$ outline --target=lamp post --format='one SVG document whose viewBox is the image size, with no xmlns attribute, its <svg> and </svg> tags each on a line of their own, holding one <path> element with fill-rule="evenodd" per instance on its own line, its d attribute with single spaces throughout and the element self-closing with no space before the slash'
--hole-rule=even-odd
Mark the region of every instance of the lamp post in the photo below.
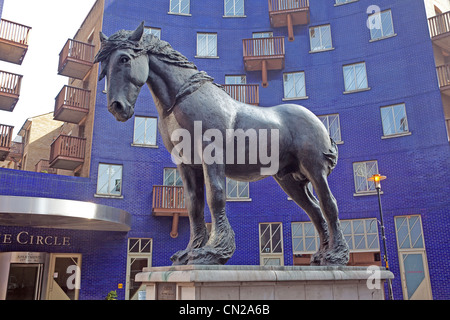
<svg viewBox="0 0 450 320">
<path fill-rule="evenodd" d="M 383 176 L 379 174 L 374 174 L 374 175 L 366 180 L 371 181 L 373 181 L 375 185 L 377 192 L 379 208 L 380 219 L 381 233 L 384 251 L 383 259 L 385 263 L 386 270 L 389 270 L 387 252 L 387 250 L 385 232 L 383 217 L 381 200 L 380 193 L 381 188 L 381 184 L 380 182 L 385 179 L 386 179 L 386 176 Z M 392 284 L 391 279 L 388 279 L 388 296 L 390 300 L 394 300 L 393 297 Z"/>
</svg>

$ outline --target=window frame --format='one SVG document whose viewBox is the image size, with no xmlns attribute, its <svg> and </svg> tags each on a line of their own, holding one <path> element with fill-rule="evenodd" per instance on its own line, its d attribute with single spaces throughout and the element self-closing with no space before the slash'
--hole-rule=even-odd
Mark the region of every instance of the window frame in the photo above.
<svg viewBox="0 0 450 320">
<path fill-rule="evenodd" d="M 226 2 L 227 0 L 224 0 L 224 12 L 223 17 L 226 18 L 239 18 L 246 17 L 245 12 L 245 0 L 242 0 L 242 15 L 237 15 L 236 12 L 236 0 L 228 0 L 234 2 L 233 3 L 233 15 L 227 15 L 226 8 Z"/>
<path fill-rule="evenodd" d="M 334 113 L 336 114 L 332 114 L 318 115 L 318 117 L 324 124 L 330 136 L 336 143 L 337 144 L 343 144 L 344 142 L 342 139 L 342 133 L 340 123 L 340 117 L 339 113 Z M 334 134 L 332 137 L 332 133 L 330 131 L 330 117 L 332 117 L 333 116 L 337 117 L 336 118 L 338 130 L 339 140 L 334 138 Z M 323 119 L 326 119 L 326 122 L 327 124 L 324 123 Z"/>
<path fill-rule="evenodd" d="M 226 180 L 226 200 L 229 201 L 249 201 L 253 200 L 250 198 L 250 186 L 249 182 L 244 182 L 231 179 L 227 177 Z M 229 193 L 229 182 L 231 181 L 236 182 L 236 192 L 237 196 L 235 197 L 230 196 Z M 239 187 L 239 183 L 246 183 L 246 187 L 244 187 L 244 189 L 247 188 L 247 196 L 245 197 L 241 197 L 239 196 L 240 192 L 239 193 L 240 188 Z"/>
<path fill-rule="evenodd" d="M 97 180 L 96 192 L 94 196 L 97 197 L 118 198 L 123 198 L 123 165 L 121 164 L 103 163 L 99 163 L 98 165 Z M 120 167 L 120 189 L 119 194 L 115 194 L 110 192 L 110 188 L 111 178 L 109 170 L 112 166 L 116 167 Z M 99 176 L 101 166 L 108 166 L 108 180 L 107 193 L 104 193 L 100 192 L 99 188 L 99 184 L 100 174 Z M 117 185 L 114 187 L 117 188 Z"/>
<path fill-rule="evenodd" d="M 155 27 L 145 26 L 144 29 L 144 34 L 150 34 L 156 37 L 160 40 L 161 40 L 161 30 L 163 29 Z M 158 33 L 156 34 L 155 35 L 155 30 Z"/>
<path fill-rule="evenodd" d="M 158 148 L 158 119 L 157 117 L 147 116 L 135 116 L 134 122 L 133 133 L 133 141 L 131 145 L 137 147 Z M 139 119 L 145 119 L 144 124 L 144 143 L 142 143 L 136 142 L 136 121 Z M 146 124 L 148 120 L 150 120 L 151 119 L 155 121 L 154 135 L 154 139 L 155 143 L 151 144 L 145 143 L 145 139 L 147 138 L 147 126 Z"/>
<path fill-rule="evenodd" d="M 218 35 L 217 33 L 209 32 L 197 32 L 197 33 L 196 53 L 195 58 L 219 58 L 218 53 Z M 199 44 L 200 44 L 199 40 L 199 36 L 205 36 L 205 41 L 206 51 L 207 55 L 200 55 L 199 52 Z M 209 42 L 209 36 L 214 36 L 215 38 L 215 55 L 209 55 L 209 46 L 208 48 Z"/>
<path fill-rule="evenodd" d="M 373 42 L 393 37 L 397 35 L 395 32 L 393 20 L 392 11 L 391 9 L 387 9 L 382 11 L 373 13 L 368 16 L 368 20 L 372 19 L 372 17 L 376 15 L 380 15 L 379 20 L 380 18 L 381 36 L 374 39 L 372 29 L 380 30 L 376 28 L 371 28 L 369 29 L 370 37 L 370 41 L 368 42 Z M 386 13 L 389 12 L 390 14 L 390 18 L 392 29 L 392 33 L 388 35 L 385 35 L 384 32 L 383 25 L 382 14 Z"/>
<path fill-rule="evenodd" d="M 369 181 L 366 179 L 370 177 L 374 174 L 378 174 L 379 172 L 378 161 L 376 160 L 370 160 L 366 161 L 363 161 L 353 162 L 353 169 L 354 183 L 355 191 L 354 196 L 358 196 L 371 195 L 377 194 L 374 183 L 373 181 Z M 366 184 L 366 186 L 365 190 L 359 191 L 358 190 L 357 177 L 355 169 L 355 165 L 359 165 L 357 164 L 364 164 L 365 166 L 365 178 L 364 180 Z M 376 167 L 376 171 L 375 169 L 374 172 L 368 172 L 367 167 L 368 163 L 374 163 Z"/>
<path fill-rule="evenodd" d="M 306 93 L 306 76 L 305 71 L 296 71 L 292 72 L 287 72 L 283 73 L 283 97 L 282 101 L 298 100 L 302 100 L 307 99 L 309 98 Z M 296 82 L 296 76 L 302 74 L 303 80 L 303 87 L 302 91 L 304 91 L 304 95 L 302 96 L 298 96 L 286 97 L 286 85 L 287 81 L 286 80 L 286 76 L 292 75 L 294 77 L 293 82 L 293 89 L 296 96 L 297 94 L 297 89 L 295 84 Z"/>
<path fill-rule="evenodd" d="M 190 0 L 170 0 L 169 5 L 169 9 L 168 14 L 171 14 L 185 16 L 191 16 L 190 9 Z M 188 11 L 189 12 L 181 12 L 181 5 L 182 1 L 188 1 L 188 7 L 187 5 Z M 173 6 L 172 5 L 173 2 L 178 2 L 179 11 L 177 12 L 172 11 Z M 176 5 L 175 6 L 176 8 Z"/>
<path fill-rule="evenodd" d="M 367 67 L 365 62 L 364 61 L 343 65 L 342 70 L 343 68 L 344 88 L 344 94 L 355 93 L 360 92 L 367 91 L 371 89 L 369 86 L 368 81 Z M 364 65 L 365 81 L 366 87 L 357 88 L 357 84 L 358 80 L 356 70 L 356 66 L 358 65 Z M 346 80 L 346 76 L 345 69 L 349 67 L 353 67 L 353 72 L 355 85 L 355 89 L 351 90 L 348 90 Z"/>
<path fill-rule="evenodd" d="M 321 25 L 309 27 L 309 35 L 310 45 L 310 49 L 309 53 L 316 53 L 323 52 L 327 51 L 334 50 L 333 43 L 332 35 L 331 30 L 331 24 L 324 24 L 322 25 Z M 317 29 L 319 30 L 319 34 L 320 44 L 321 44 L 320 49 L 313 49 L 312 47 L 311 30 L 313 29 Z M 323 44 L 322 35 L 321 29 L 325 27 L 328 27 L 329 32 L 330 42 L 331 47 L 327 48 L 323 48 Z"/>
<path fill-rule="evenodd" d="M 380 114 L 383 133 L 382 139 L 385 139 L 399 137 L 411 135 L 411 131 L 409 129 L 409 125 L 408 118 L 406 110 L 406 104 L 404 103 L 398 103 L 400 104 L 396 104 L 385 106 L 380 107 Z M 383 115 L 383 109 L 387 109 L 389 108 L 393 110 L 388 113 L 392 114 L 394 120 L 393 122 L 395 123 L 397 119 L 396 120 L 395 115 L 393 109 L 393 107 L 403 106 L 403 110 L 405 117 L 406 126 L 407 130 L 402 132 L 397 132 L 397 128 L 395 126 L 395 133 L 387 134 L 386 133 L 384 120 Z"/>
<path fill-rule="evenodd" d="M 280 266 L 284 266 L 284 250 L 283 227 L 283 222 L 262 222 L 258 224 L 259 243 L 258 241 L 259 248 L 258 248 L 260 259 L 260 265 L 272 265 L 264 263 L 267 258 L 267 260 L 276 259 L 280 259 Z M 270 244 L 269 252 L 263 252 L 262 244 L 262 235 L 266 232 L 261 229 L 262 225 L 269 225 L 270 232 L 269 236 L 269 240 Z M 279 227 L 276 228 L 279 229 L 280 237 L 280 244 L 281 252 L 273 252 L 274 248 L 272 239 L 274 235 L 277 230 L 273 231 L 272 227 L 275 225 Z M 276 247 L 279 245 L 277 244 L 274 246 Z"/>
</svg>

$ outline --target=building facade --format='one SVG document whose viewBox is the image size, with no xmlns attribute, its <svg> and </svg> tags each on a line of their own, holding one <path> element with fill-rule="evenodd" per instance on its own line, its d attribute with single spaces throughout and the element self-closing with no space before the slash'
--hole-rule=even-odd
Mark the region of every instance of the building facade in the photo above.
<svg viewBox="0 0 450 320">
<path fill-rule="evenodd" d="M 101 299 L 115 289 L 120 299 L 138 299 L 140 286 L 132 279 L 143 267 L 171 265 L 170 256 L 189 242 L 189 228 L 184 205 L 182 182 L 157 130 L 158 115 L 150 91 L 144 87 L 137 101 L 134 118 L 119 124 L 107 110 L 105 80 L 97 81 L 98 66 L 92 64 L 93 55 L 99 48 L 98 30 L 110 35 L 120 29 L 134 30 L 141 21 L 145 21 L 146 30 L 166 41 L 210 75 L 236 99 L 264 108 L 284 103 L 301 104 L 319 116 L 340 148 L 338 165 L 329 178 L 331 189 L 338 202 L 342 227 L 351 251 L 350 265 L 384 265 L 379 222 L 379 210 L 375 187 L 366 179 L 378 172 L 388 177 L 382 184 L 382 201 L 390 270 L 395 274 L 393 289 L 395 299 L 448 299 L 449 240 L 447 234 L 450 185 L 447 178 L 450 151 L 446 123 L 447 111 L 444 78 L 436 77 L 436 67 L 448 62 L 449 25 L 438 21 L 438 45 L 432 35 L 429 18 L 444 16 L 447 9 L 435 4 L 442 14 L 430 14 L 422 0 L 405 1 L 369 0 L 304 1 L 214 0 L 207 7 L 198 1 L 180 0 L 130 1 L 98 0 L 75 37 L 61 53 L 59 72 L 69 77 L 68 88 L 73 94 L 65 94 L 68 110 L 59 120 L 73 123 L 81 129 L 64 138 L 62 145 L 76 144 L 58 156 L 50 157 L 50 167 L 73 171 L 79 177 L 0 169 L 0 202 L 14 204 L 11 197 L 81 201 L 126 211 L 133 217 L 128 228 L 119 223 L 110 229 L 104 225 L 87 226 L 82 217 L 62 223 L 48 221 L 44 229 L 39 223 L 27 224 L 4 211 L 0 226 L 0 251 L 4 261 L 18 261 L 11 252 L 46 253 L 45 257 L 36 256 L 34 264 L 44 265 L 41 298 L 62 297 L 85 299 Z M 236 235 L 237 250 L 227 264 L 242 265 L 278 264 L 285 265 L 306 265 L 318 246 L 318 238 L 306 214 L 283 192 L 271 177 L 258 182 L 246 183 L 227 180 L 227 215 Z M 66 272 L 71 265 L 78 267 L 81 275 L 79 289 L 71 289 L 74 271 Z M 70 119 L 70 111 L 78 108 L 80 101 L 89 107 Z M 67 99 L 79 93 L 82 99 Z M 61 290 L 53 290 L 55 281 Z M 435 57 L 438 49 L 443 59 Z M 211 221 L 206 207 L 206 221 Z"/>
</svg>

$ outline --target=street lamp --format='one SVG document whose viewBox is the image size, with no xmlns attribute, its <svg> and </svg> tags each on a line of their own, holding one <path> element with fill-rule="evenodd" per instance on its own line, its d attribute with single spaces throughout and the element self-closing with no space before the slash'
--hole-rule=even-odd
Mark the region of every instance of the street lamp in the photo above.
<svg viewBox="0 0 450 320">
<path fill-rule="evenodd" d="M 383 176 L 379 174 L 374 174 L 374 175 L 366 180 L 371 181 L 373 181 L 375 185 L 377 192 L 379 208 L 380 218 L 381 233 L 384 251 L 384 254 L 383 259 L 385 263 L 386 270 L 389 270 L 387 252 L 387 250 L 385 232 L 384 224 L 383 219 L 382 207 L 380 193 L 381 188 L 381 184 L 380 182 L 385 179 L 386 179 L 386 176 Z M 391 279 L 388 279 L 388 295 L 390 300 L 393 300 L 393 296 L 392 285 Z"/>
</svg>

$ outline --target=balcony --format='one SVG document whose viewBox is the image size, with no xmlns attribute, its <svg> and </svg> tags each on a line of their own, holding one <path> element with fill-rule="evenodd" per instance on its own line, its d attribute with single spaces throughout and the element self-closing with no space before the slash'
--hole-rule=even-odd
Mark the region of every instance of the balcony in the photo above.
<svg viewBox="0 0 450 320">
<path fill-rule="evenodd" d="M 229 84 L 227 85 L 223 85 L 224 90 L 234 99 L 241 102 L 257 106 L 259 105 L 259 85 L 245 84 Z"/>
<path fill-rule="evenodd" d="M 180 186 L 153 186 L 153 197 L 152 212 L 154 216 L 173 217 L 172 224 L 172 228 L 170 234 L 171 238 L 176 238 L 178 235 L 178 224 L 180 216 L 187 217 L 188 215 L 185 202 L 184 192 L 184 188 Z"/>
<path fill-rule="evenodd" d="M 304 25 L 308 24 L 310 20 L 309 7 L 309 0 L 269 0 L 269 14 L 270 18 L 271 26 L 275 28 L 282 27 L 288 27 L 288 41 L 294 41 L 293 25 Z"/>
<path fill-rule="evenodd" d="M 75 170 L 79 166 L 83 164 L 84 162 L 86 143 L 86 139 L 70 136 L 65 135 L 61 135 L 51 144 L 50 153 L 50 162 L 49 164 L 50 168 L 69 170 Z"/>
<path fill-rule="evenodd" d="M 50 168 L 49 164 L 49 160 L 43 159 L 42 159 L 38 161 L 35 166 L 35 172 L 46 173 L 53 174 L 57 174 L 57 169 L 53 168 Z"/>
<path fill-rule="evenodd" d="M 449 52 L 450 52 L 450 11 L 445 13 L 440 14 L 428 19 L 432 42 L 441 48 Z"/>
<path fill-rule="evenodd" d="M 450 96 L 450 64 L 446 64 L 448 65 L 443 65 L 436 68 L 438 77 L 439 85 L 441 92 L 449 96 Z"/>
<path fill-rule="evenodd" d="M 8 111 L 12 112 L 14 109 L 19 99 L 20 93 L 20 89 L 22 80 L 22 76 L 16 74 L 0 71 L 0 110 Z"/>
<path fill-rule="evenodd" d="M 29 35 L 31 28 L 20 24 L 18 24 L 1 18 L 0 23 L 0 60 L 12 63 L 18 64 L 22 64 L 23 60 L 28 49 L 28 41 Z"/>
<path fill-rule="evenodd" d="M 89 113 L 90 96 L 90 92 L 91 91 L 65 85 L 55 99 L 54 120 L 57 120 L 72 123 L 79 124 L 85 117 Z"/>
<path fill-rule="evenodd" d="M 60 53 L 59 63 L 58 70 L 58 74 L 72 78 L 83 80 L 92 68 L 94 59 L 94 47 L 93 45 L 81 42 L 69 38 L 65 45 Z"/>
<path fill-rule="evenodd" d="M 270 38 L 265 38 L 243 39 L 243 56 L 245 68 L 248 71 L 262 71 L 262 87 L 268 87 L 267 74 L 267 70 L 280 70 L 284 68 L 285 60 L 285 52 L 284 37 L 268 37 Z"/>
<path fill-rule="evenodd" d="M 0 124 L 0 161 L 4 161 L 10 152 L 12 136 L 13 132 L 13 126 L 4 125 Z"/>
</svg>

